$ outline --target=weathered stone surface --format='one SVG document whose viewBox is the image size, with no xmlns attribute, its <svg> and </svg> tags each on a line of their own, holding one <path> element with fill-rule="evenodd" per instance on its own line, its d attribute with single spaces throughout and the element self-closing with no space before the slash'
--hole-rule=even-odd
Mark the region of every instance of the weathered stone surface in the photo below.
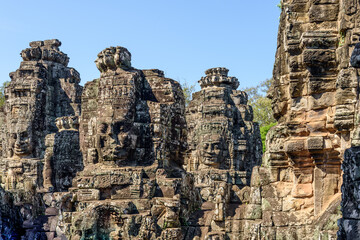
<svg viewBox="0 0 360 240">
<path fill-rule="evenodd" d="M 41 200 L 43 191 L 67 191 L 76 172 L 82 170 L 82 155 L 77 147 L 79 140 L 77 126 L 75 122 L 64 124 L 71 119 L 77 121 L 81 108 L 81 96 L 82 88 L 79 84 L 80 80 L 80 75 L 75 69 L 67 67 L 69 59 L 66 54 L 62 53 L 59 49 L 61 42 L 56 39 L 29 43 L 31 47 L 20 52 L 23 59 L 18 70 L 10 74 L 11 81 L 5 90 L 4 122 L 2 127 L 2 157 L 0 161 L 1 169 L 1 187 L 9 193 L 14 200 L 13 204 L 17 205 L 22 217 L 24 230 L 22 234 L 28 239 L 41 229 L 42 224 L 47 225 L 43 229 L 50 237 L 55 230 L 56 222 L 47 217 L 44 205 Z M 38 216 L 45 210 L 45 217 Z M 60 124 L 55 122 L 62 119 L 65 120 Z M 11 205 L 4 205 L 12 209 Z M 7 219 L 6 214 L 1 217 Z M 62 128 L 66 128 L 64 132 Z"/>
<path fill-rule="evenodd" d="M 355 48 L 351 56 L 350 61 L 351 65 L 355 68 L 360 68 L 360 43 L 357 43 L 355 46 Z"/>
<path fill-rule="evenodd" d="M 13 238 L 40 239 L 258 239 L 334 239 L 337 231 L 336 221 L 339 217 L 340 188 L 343 165 L 342 207 L 343 217 L 339 222 L 339 239 L 353 239 L 357 238 L 360 216 L 358 206 L 360 134 L 358 109 L 359 67 L 359 2 L 351 0 L 289 0 L 282 3 L 273 85 L 269 94 L 278 124 L 269 131 L 266 141 L 267 149 L 262 160 L 259 126 L 253 122 L 253 112 L 245 92 L 236 90 L 240 82 L 234 77 L 229 77 L 227 68 L 214 68 L 207 70 L 199 82 L 201 90 L 193 94 L 193 99 L 186 110 L 183 94 L 179 83 L 165 77 L 161 69 L 140 70 L 131 66 L 131 53 L 124 47 L 109 47 L 99 53 L 95 63 L 100 72 L 99 78 L 85 84 L 84 90 L 79 86 L 80 74 L 68 66 L 69 58 L 59 50 L 60 40 L 33 41 L 21 54 L 24 60 L 17 71 L 10 74 L 11 81 L 5 92 L 6 102 L 0 120 L 3 124 L 0 165 L 1 188 L 0 193 L 0 231 Z"/>
<path fill-rule="evenodd" d="M 193 94 L 194 99 L 191 102 L 187 110 L 188 138 L 188 144 L 187 157 L 185 166 L 188 171 L 194 171 L 208 169 L 224 169 L 251 172 L 253 167 L 261 162 L 261 151 L 259 147 L 261 144 L 258 124 L 252 122 L 253 116 L 251 106 L 247 106 L 247 93 L 235 90 L 239 84 L 236 78 L 227 76 L 228 69 L 222 68 L 214 68 L 206 71 L 207 77 L 202 77 L 199 82 L 202 87 L 201 91 Z"/>
<path fill-rule="evenodd" d="M 279 239 L 310 239 L 314 237 L 323 239 L 335 237 L 336 227 L 327 229 L 327 225 L 317 221 L 329 208 L 339 194 L 341 181 L 341 171 L 340 167 L 344 152 L 349 146 L 351 142 L 350 134 L 354 131 L 358 83 L 356 70 L 349 65 L 350 58 L 349 53 L 356 43 L 351 40 L 352 30 L 356 27 L 348 25 L 357 22 L 355 15 L 346 13 L 346 9 L 350 3 L 336 0 L 327 0 L 301 1 L 291 0 L 282 2 L 282 12 L 280 20 L 277 51 L 273 77 L 274 81 L 269 97 L 271 98 L 275 117 L 279 124 L 270 130 L 267 137 L 267 151 L 264 155 L 263 164 L 264 170 L 269 172 L 271 182 L 261 186 L 262 203 L 263 209 L 266 213 L 263 224 L 267 227 L 262 236 Z M 341 217 L 339 212 L 333 211 L 327 215 L 335 219 Z M 284 186 L 288 184 L 285 190 L 274 186 Z M 268 223 L 273 221 L 277 229 Z M 297 226 L 297 230 L 293 230 L 293 222 Z M 353 6 L 359 5 L 352 1 Z M 306 2 L 306 6 L 299 6 Z"/>
<path fill-rule="evenodd" d="M 193 235 L 187 234 L 189 240 L 198 235 L 201 239 L 212 239 L 216 236 L 220 238 L 235 231 L 225 228 L 235 219 L 261 219 L 261 203 L 260 188 L 243 187 L 250 183 L 250 175 L 254 166 L 260 165 L 261 157 L 261 144 L 259 128 L 257 123 L 253 123 L 253 115 L 251 106 L 247 105 L 247 93 L 235 89 L 240 85 L 235 77 L 228 77 L 228 68 L 213 68 L 206 71 L 206 76 L 199 80 L 201 91 L 194 93 L 193 98 L 187 109 L 186 116 L 188 129 L 187 148 L 184 168 L 193 174 L 195 181 L 195 187 L 199 190 L 203 203 L 202 210 L 213 216 L 207 220 L 203 219 L 206 215 L 197 221 L 192 227 L 199 226 L 203 229 L 207 227 L 207 231 L 199 233 L 195 231 Z M 237 216 L 235 208 L 242 203 L 252 203 L 240 208 L 241 216 Z"/>
<path fill-rule="evenodd" d="M 82 96 L 82 113 L 80 119 L 80 146 L 84 159 L 85 168 L 73 179 L 71 188 L 66 199 L 60 199 L 59 202 L 68 201 L 73 207 L 60 208 L 60 218 L 58 236 L 66 236 L 70 239 L 85 238 L 103 239 L 182 239 L 182 227 L 189 218 L 189 214 L 201 204 L 198 193 L 194 186 L 194 178 L 182 169 L 185 146 L 185 114 L 184 97 L 179 84 L 175 81 L 164 77 L 164 73 L 159 70 L 139 70 L 131 67 L 131 53 L 123 47 L 111 47 L 102 51 L 95 62 L 101 73 L 100 78 L 86 84 Z M 223 204 L 220 198 L 218 204 Z M 70 214 L 71 218 L 65 217 Z"/>
</svg>

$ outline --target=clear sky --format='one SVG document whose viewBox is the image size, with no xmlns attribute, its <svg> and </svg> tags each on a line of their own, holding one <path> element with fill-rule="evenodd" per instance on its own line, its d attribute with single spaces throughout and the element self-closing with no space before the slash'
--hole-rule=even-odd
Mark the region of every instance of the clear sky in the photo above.
<svg viewBox="0 0 360 240">
<path fill-rule="evenodd" d="M 27 48 L 30 41 L 58 38 L 62 43 L 61 50 L 70 56 L 69 66 L 73 67 L 80 72 L 82 85 L 89 81 L 99 77 L 99 72 L 94 64 L 97 54 L 103 49 L 110 46 L 124 46 L 132 53 L 132 66 L 139 69 L 157 68 L 164 71 L 167 77 L 180 81 L 198 85 L 197 81 L 203 76 L 206 69 L 214 67 L 225 67 L 230 69 L 229 75 L 237 77 L 240 82 L 240 88 L 254 86 L 267 78 L 271 78 L 276 48 L 276 42 L 280 11 L 276 6 L 279 0 L 129 0 L 106 1 L 78 0 L 69 1 L 65 0 L 60 1 L 38 0 L 14 0 L 8 1 L 2 0 L 0 12 L 0 82 L 9 81 L 9 73 L 16 70 L 19 66 L 21 59 L 19 54 L 21 50 Z"/>
</svg>

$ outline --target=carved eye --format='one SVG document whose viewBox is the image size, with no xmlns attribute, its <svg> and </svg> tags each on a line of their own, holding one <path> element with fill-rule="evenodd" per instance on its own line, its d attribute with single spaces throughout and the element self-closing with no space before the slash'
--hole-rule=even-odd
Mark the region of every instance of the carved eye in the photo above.
<svg viewBox="0 0 360 240">
<path fill-rule="evenodd" d="M 102 123 L 101 125 L 100 123 L 99 129 L 98 127 L 99 132 L 105 134 L 107 131 L 108 125 L 106 123 Z"/>
<path fill-rule="evenodd" d="M 17 139 L 17 134 L 13 133 L 11 135 L 12 140 L 13 139 Z"/>
<path fill-rule="evenodd" d="M 20 134 L 21 138 L 27 138 L 28 136 L 28 132 L 23 132 Z"/>
<path fill-rule="evenodd" d="M 203 146 L 204 149 L 208 149 L 209 145 L 208 143 L 204 143 Z"/>
</svg>

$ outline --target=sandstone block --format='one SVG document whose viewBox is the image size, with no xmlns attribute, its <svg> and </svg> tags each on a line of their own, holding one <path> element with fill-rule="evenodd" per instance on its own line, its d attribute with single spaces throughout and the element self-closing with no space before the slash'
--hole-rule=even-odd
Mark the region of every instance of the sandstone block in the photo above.
<svg viewBox="0 0 360 240">
<path fill-rule="evenodd" d="M 289 217 L 288 213 L 284 212 L 273 212 L 273 216 L 272 218 L 275 226 L 279 227 L 284 226 L 288 226 Z"/>
<path fill-rule="evenodd" d="M 97 189 L 79 189 L 77 193 L 76 193 L 79 200 L 80 201 L 84 201 L 99 200 L 100 198 L 100 191 Z"/>
<path fill-rule="evenodd" d="M 329 107 L 335 105 L 335 99 L 334 94 L 330 92 L 325 92 L 327 93 L 315 94 L 309 97 L 309 107 L 312 109 L 320 109 Z"/>
<path fill-rule="evenodd" d="M 313 196 L 313 188 L 311 183 L 307 183 L 309 184 L 299 184 L 295 185 L 292 191 L 292 196 L 296 198 L 302 198 L 309 197 Z"/>
<path fill-rule="evenodd" d="M 286 142 L 285 147 L 285 151 L 289 153 L 300 152 L 304 151 L 305 149 L 305 147 L 304 140 L 300 139 L 295 141 L 290 141 Z"/>
<path fill-rule="evenodd" d="M 340 7 L 336 4 L 332 5 L 314 5 L 310 8 L 309 13 L 309 17 L 311 22 L 333 21 L 337 20 L 338 12 L 339 8 Z"/>
<path fill-rule="evenodd" d="M 261 207 L 263 211 L 281 211 L 282 209 L 282 205 L 283 203 L 282 198 L 270 197 L 266 198 L 262 198 L 262 207 Z"/>
<path fill-rule="evenodd" d="M 336 60 L 335 52 L 331 50 L 310 49 L 309 49 L 308 49 L 304 51 L 303 56 L 303 60 L 304 64 L 309 65 L 317 65 L 323 63 L 327 63 L 332 62 Z"/>
<path fill-rule="evenodd" d="M 324 145 L 324 141 L 323 137 L 311 137 L 307 139 L 307 148 L 310 150 L 316 150 L 323 149 Z"/>
</svg>

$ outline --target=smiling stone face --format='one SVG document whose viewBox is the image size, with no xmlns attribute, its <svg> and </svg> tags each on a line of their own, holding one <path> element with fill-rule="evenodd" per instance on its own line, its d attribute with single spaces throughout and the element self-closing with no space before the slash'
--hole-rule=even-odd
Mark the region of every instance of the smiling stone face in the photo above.
<svg viewBox="0 0 360 240">
<path fill-rule="evenodd" d="M 33 150 L 33 146 L 31 134 L 26 128 L 22 127 L 16 127 L 13 132 L 10 133 L 10 140 L 9 138 L 10 146 L 10 156 L 13 158 L 19 158 L 26 157 L 31 155 Z"/>
<path fill-rule="evenodd" d="M 262 149 L 258 147 L 261 142 L 258 124 L 253 122 L 253 112 L 252 107 L 248 105 L 248 98 L 247 93 L 236 89 L 239 85 L 238 79 L 227 75 L 229 70 L 225 68 L 220 67 L 208 69 L 205 76 L 198 81 L 201 87 L 200 91 L 193 94 L 193 98 L 187 107 L 186 118 L 188 126 L 187 132 L 188 148 L 184 166 L 189 171 L 195 171 L 203 169 L 214 169 L 244 171 L 252 172 L 252 167 L 260 163 Z"/>
<path fill-rule="evenodd" d="M 201 164 L 201 168 L 213 167 L 218 168 L 220 165 L 224 157 L 224 153 L 226 153 L 226 143 L 222 137 L 218 134 L 206 134 L 201 137 L 201 141 L 198 146 L 197 150 L 200 158 Z"/>
<path fill-rule="evenodd" d="M 131 129 L 131 125 L 125 123 L 121 121 L 117 122 L 109 123 L 103 122 L 98 125 L 97 133 L 98 137 L 98 148 L 99 146 L 101 156 L 104 161 L 124 161 L 126 160 L 132 145 L 131 137 L 128 135 Z"/>
</svg>

